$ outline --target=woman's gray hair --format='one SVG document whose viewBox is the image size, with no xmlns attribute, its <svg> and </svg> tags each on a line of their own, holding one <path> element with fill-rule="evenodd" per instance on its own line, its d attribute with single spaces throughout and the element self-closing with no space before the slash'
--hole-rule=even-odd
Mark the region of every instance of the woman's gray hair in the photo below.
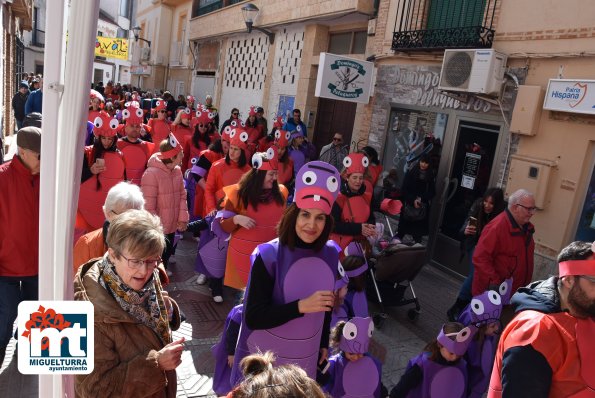
<svg viewBox="0 0 595 398">
<path fill-rule="evenodd" d="M 524 189 L 518 189 L 518 190 L 514 192 L 509 196 L 508 201 L 508 209 L 511 209 L 512 207 L 520 202 L 522 198 L 529 197 L 534 197 L 534 194 Z"/>
<path fill-rule="evenodd" d="M 137 185 L 126 182 L 120 182 L 111 188 L 108 193 L 104 204 L 103 209 L 106 218 L 109 218 L 109 213 L 112 212 L 116 215 L 130 209 L 144 210 L 145 201 L 141 189 Z"/>
<path fill-rule="evenodd" d="M 159 217 L 152 214 L 145 210 L 138 210 L 132 209 L 123 213 L 112 221 L 108 230 L 106 241 L 108 247 L 115 251 L 115 255 L 119 258 L 125 250 L 131 256 L 141 259 L 158 256 L 163 252 L 165 245 L 165 239 Z"/>
</svg>

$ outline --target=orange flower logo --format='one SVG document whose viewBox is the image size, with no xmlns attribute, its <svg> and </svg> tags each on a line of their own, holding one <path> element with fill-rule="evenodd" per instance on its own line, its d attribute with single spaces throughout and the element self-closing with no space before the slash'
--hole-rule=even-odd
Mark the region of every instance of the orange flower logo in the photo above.
<svg viewBox="0 0 595 398">
<path fill-rule="evenodd" d="M 46 309 L 42 306 L 39 306 L 38 311 L 31 314 L 30 320 L 26 321 L 26 329 L 21 336 L 28 337 L 31 342 L 31 329 L 36 328 L 42 330 L 49 328 L 54 328 L 60 330 L 60 331 L 71 326 L 70 322 L 64 320 L 64 316 L 62 314 L 58 314 L 52 309 Z M 45 336 L 42 340 L 42 350 L 49 349 L 49 339 Z M 60 340 L 62 344 L 64 339 Z"/>
</svg>

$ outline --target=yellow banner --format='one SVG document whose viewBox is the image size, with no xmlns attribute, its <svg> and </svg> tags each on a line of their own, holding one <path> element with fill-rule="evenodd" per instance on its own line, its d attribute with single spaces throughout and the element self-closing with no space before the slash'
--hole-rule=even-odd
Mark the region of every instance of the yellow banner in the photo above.
<svg viewBox="0 0 595 398">
<path fill-rule="evenodd" d="M 128 39 L 118 38 L 110 38 L 99 36 L 97 36 L 95 46 L 95 56 L 98 56 L 108 58 L 115 58 L 124 60 L 128 60 Z"/>
</svg>

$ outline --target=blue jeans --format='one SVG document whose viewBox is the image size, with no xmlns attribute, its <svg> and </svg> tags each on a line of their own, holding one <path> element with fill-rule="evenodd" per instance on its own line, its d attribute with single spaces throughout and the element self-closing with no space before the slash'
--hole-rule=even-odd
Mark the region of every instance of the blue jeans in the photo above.
<svg viewBox="0 0 595 398">
<path fill-rule="evenodd" d="M 31 277 L 0 277 L 0 348 L 5 348 L 9 343 L 12 333 L 14 321 L 17 318 L 18 306 L 21 301 L 32 300 L 38 300 L 38 275 Z"/>
<path fill-rule="evenodd" d="M 18 131 L 23 128 L 24 120 L 25 119 L 21 120 L 15 119 L 17 127 L 17 131 Z"/>
<path fill-rule="evenodd" d="M 467 250 L 467 254 L 469 261 L 469 273 L 462 285 L 459 292 L 458 297 L 460 299 L 470 301 L 472 298 L 472 285 L 474 273 L 474 266 L 472 260 L 473 255 L 475 247 L 470 248 L 472 249 Z"/>
</svg>

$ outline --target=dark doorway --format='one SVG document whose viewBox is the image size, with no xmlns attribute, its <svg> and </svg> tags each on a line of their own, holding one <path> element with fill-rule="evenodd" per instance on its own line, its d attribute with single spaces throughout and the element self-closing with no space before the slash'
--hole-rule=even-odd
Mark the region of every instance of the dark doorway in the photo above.
<svg viewBox="0 0 595 398">
<path fill-rule="evenodd" d="M 319 98 L 316 122 L 313 138 L 313 143 L 316 147 L 319 154 L 324 145 L 331 143 L 333 135 L 337 132 L 343 134 L 343 142 L 348 145 L 351 145 L 351 140 L 357 104 L 352 102 L 334 100 L 323 98 Z"/>
<path fill-rule="evenodd" d="M 444 201 L 441 219 L 437 222 L 438 230 L 432 260 L 465 276 L 468 272 L 468 260 L 460 257 L 459 242 L 461 238 L 460 231 L 466 221 L 469 210 L 475 200 L 482 197 L 489 184 L 494 159 L 499 136 L 500 126 L 466 121 L 461 121 L 458 129 L 456 145 L 452 154 L 453 160 L 451 169 L 448 175 L 449 183 L 445 185 L 443 195 Z"/>
</svg>

